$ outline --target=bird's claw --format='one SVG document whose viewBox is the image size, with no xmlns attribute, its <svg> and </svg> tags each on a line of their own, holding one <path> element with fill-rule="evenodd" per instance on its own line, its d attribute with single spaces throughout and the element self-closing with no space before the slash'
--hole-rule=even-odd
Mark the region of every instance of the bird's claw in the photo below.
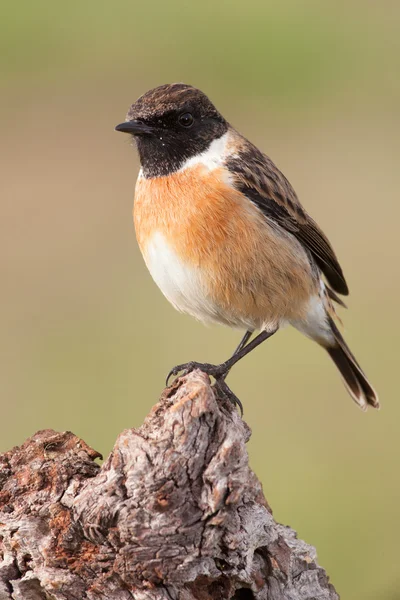
<svg viewBox="0 0 400 600">
<path fill-rule="evenodd" d="M 227 397 L 230 402 L 235 406 L 238 406 L 240 411 L 241 417 L 243 417 L 243 407 L 242 403 L 239 398 L 235 395 L 226 383 L 223 377 L 222 377 L 216 381 L 215 387 L 223 396 Z"/>
<path fill-rule="evenodd" d="M 193 361 L 176 366 L 170 370 L 166 379 L 166 385 L 169 386 L 169 381 L 172 376 L 177 376 L 179 373 L 181 377 L 186 375 L 192 371 L 198 369 L 207 374 L 213 377 L 217 380 L 223 378 L 226 373 L 226 369 L 224 369 L 224 365 L 214 365 L 207 363 L 201 363 Z"/>
<path fill-rule="evenodd" d="M 243 406 L 239 398 L 232 392 L 227 384 L 226 385 L 225 378 L 229 371 L 224 364 L 218 365 L 214 365 L 207 363 L 200 363 L 193 361 L 175 366 L 169 373 L 166 380 L 166 385 L 169 386 L 169 381 L 172 376 L 178 376 L 179 373 L 181 378 L 196 369 L 198 369 L 214 378 L 216 382 L 215 387 L 218 392 L 229 399 L 234 405 L 239 407 L 242 417 L 243 415 Z"/>
<path fill-rule="evenodd" d="M 169 372 L 166 379 L 166 385 L 168 388 L 169 382 L 172 376 L 177 377 L 180 372 L 182 376 L 187 375 L 190 371 L 194 369 L 195 367 L 190 368 L 193 363 L 185 363 L 187 364 L 178 365 L 172 368 Z"/>
</svg>

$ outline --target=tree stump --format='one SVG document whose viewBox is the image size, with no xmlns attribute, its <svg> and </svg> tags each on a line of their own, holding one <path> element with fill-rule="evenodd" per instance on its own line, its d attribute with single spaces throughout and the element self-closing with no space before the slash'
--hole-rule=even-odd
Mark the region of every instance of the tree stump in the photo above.
<svg viewBox="0 0 400 600">
<path fill-rule="evenodd" d="M 249 429 L 229 402 L 216 396 L 207 376 L 198 370 L 174 383 L 163 395 L 139 429 L 128 429 L 120 434 L 112 452 L 101 467 L 95 461 L 101 455 L 70 432 L 40 431 L 23 444 L 0 456 L 0 600 L 209 600 L 333 600 L 339 598 L 325 572 L 317 563 L 315 549 L 297 538 L 293 530 L 275 522 L 258 480 L 249 467 L 246 443 L 251 435 Z"/>
</svg>

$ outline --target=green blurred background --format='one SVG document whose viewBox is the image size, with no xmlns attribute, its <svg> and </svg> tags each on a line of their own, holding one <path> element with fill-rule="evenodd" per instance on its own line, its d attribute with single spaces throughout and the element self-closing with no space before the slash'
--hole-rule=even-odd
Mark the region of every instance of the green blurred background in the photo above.
<svg viewBox="0 0 400 600">
<path fill-rule="evenodd" d="M 254 433 L 249 446 L 252 465 L 262 482 L 277 519 L 294 527 L 303 538 L 317 547 L 320 561 L 344 599 L 400 599 L 399 541 L 400 525 L 398 361 L 399 319 L 399 237 L 400 78 L 399 3 L 387 1 L 313 2 L 252 0 L 208 2 L 98 0 L 2 2 L 0 19 L 1 187 L 0 258 L 2 289 L 0 450 L 6 450 L 41 428 L 70 429 L 106 456 L 122 428 L 139 426 L 163 387 L 164 376 L 172 365 L 191 359 L 218 362 L 225 359 L 239 340 L 239 333 L 220 328 L 206 328 L 171 308 L 147 273 L 135 241 L 131 219 L 132 198 L 138 163 L 128 139 L 113 131 L 133 101 L 147 89 L 168 82 L 185 81 L 203 89 L 233 124 L 273 157 L 292 182 L 305 205 L 331 238 L 351 286 L 350 311 L 341 313 L 346 323 L 347 339 L 380 393 L 383 410 L 361 413 L 346 394 L 336 370 L 321 350 L 294 331 L 285 330 L 235 368 L 229 381 L 245 405 L 245 416 Z"/>
</svg>

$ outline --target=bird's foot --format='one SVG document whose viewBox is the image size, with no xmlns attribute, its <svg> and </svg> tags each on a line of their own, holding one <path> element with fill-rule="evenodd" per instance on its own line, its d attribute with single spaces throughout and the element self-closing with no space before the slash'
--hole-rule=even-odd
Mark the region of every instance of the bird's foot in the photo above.
<svg viewBox="0 0 400 600">
<path fill-rule="evenodd" d="M 241 402 L 237 396 L 231 391 L 225 380 L 230 368 L 230 366 L 223 363 L 219 365 L 215 365 L 207 363 L 200 363 L 193 361 L 175 366 L 169 373 L 166 380 L 166 385 L 168 386 L 170 378 L 179 374 L 182 376 L 186 375 L 192 371 L 198 369 L 215 379 L 215 388 L 221 395 L 227 397 L 234 405 L 239 407 L 242 416 L 243 414 L 243 407 Z"/>
<path fill-rule="evenodd" d="M 238 406 L 242 417 L 243 417 L 243 407 L 242 403 L 239 398 L 235 395 L 226 383 L 223 376 L 215 382 L 215 386 L 216 390 L 223 396 L 227 398 L 234 406 Z"/>
<path fill-rule="evenodd" d="M 224 378 L 229 370 L 224 363 L 219 365 L 215 365 L 207 363 L 201 363 L 192 361 L 187 363 L 186 363 L 175 366 L 169 373 L 166 380 L 166 384 L 168 387 L 170 378 L 179 374 L 182 376 L 186 375 L 196 369 L 198 369 L 207 374 L 213 377 L 217 380 Z"/>
</svg>

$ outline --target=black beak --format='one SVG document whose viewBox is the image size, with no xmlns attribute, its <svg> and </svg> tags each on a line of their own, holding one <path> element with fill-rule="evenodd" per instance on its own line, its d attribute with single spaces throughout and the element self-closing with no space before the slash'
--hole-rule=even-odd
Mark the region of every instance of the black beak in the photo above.
<svg viewBox="0 0 400 600">
<path fill-rule="evenodd" d="M 133 135 L 147 135 L 152 133 L 153 131 L 152 127 L 149 126 L 142 122 L 134 120 L 132 120 L 120 124 L 115 127 L 115 130 Z"/>
</svg>

